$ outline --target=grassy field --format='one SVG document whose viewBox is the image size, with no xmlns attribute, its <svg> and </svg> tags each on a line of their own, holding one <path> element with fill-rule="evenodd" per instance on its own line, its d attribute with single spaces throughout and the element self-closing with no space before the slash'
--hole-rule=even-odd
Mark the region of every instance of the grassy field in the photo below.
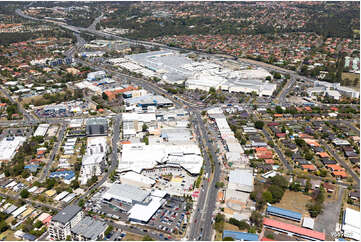
<svg viewBox="0 0 361 242">
<path fill-rule="evenodd" d="M 342 80 L 348 79 L 351 80 L 351 84 L 350 87 L 352 87 L 358 90 L 359 90 L 359 83 L 360 85 L 359 81 L 355 86 L 354 83 L 354 79 L 361 77 L 358 75 L 360 74 L 353 73 L 343 72 L 342 75 Z"/>
<path fill-rule="evenodd" d="M 308 212 L 306 206 L 306 205 L 311 199 L 311 197 L 305 195 L 300 192 L 295 192 L 287 190 L 284 194 L 284 195 L 280 203 L 275 204 L 275 206 L 285 209 L 287 209 L 295 211 L 308 216 Z"/>
<path fill-rule="evenodd" d="M 222 233 L 216 232 L 215 241 L 222 241 Z"/>
<path fill-rule="evenodd" d="M 8 230 L 0 234 L 0 240 L 13 241 L 17 241 L 20 239 L 18 239 L 14 236 L 14 232 L 12 230 Z"/>
<path fill-rule="evenodd" d="M 224 225 L 224 230 L 230 230 L 234 231 L 245 232 L 241 230 L 240 231 L 238 227 L 232 224 L 226 223 Z"/>
<path fill-rule="evenodd" d="M 126 231 L 126 235 L 123 240 L 124 241 L 142 241 L 143 237 L 143 236 L 127 232 Z"/>
</svg>

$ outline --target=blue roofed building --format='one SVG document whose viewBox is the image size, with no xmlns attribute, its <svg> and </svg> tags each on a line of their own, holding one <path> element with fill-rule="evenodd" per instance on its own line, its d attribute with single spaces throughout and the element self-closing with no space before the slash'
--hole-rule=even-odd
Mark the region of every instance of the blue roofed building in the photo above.
<svg viewBox="0 0 361 242">
<path fill-rule="evenodd" d="M 257 234 L 241 232 L 234 231 L 228 230 L 224 230 L 223 233 L 223 240 L 226 237 L 230 237 L 234 239 L 234 240 L 245 241 L 259 241 L 258 236 Z"/>
<path fill-rule="evenodd" d="M 68 184 L 72 183 L 70 182 L 75 179 L 75 175 L 74 171 L 57 171 L 55 172 L 51 172 L 49 177 L 52 178 L 59 178 L 64 180 L 64 183 Z"/>
<path fill-rule="evenodd" d="M 24 169 L 28 169 L 30 172 L 35 173 L 37 170 L 39 166 L 40 165 L 34 165 L 36 164 L 32 165 L 28 165 L 24 166 Z"/>
<path fill-rule="evenodd" d="M 291 210 L 284 209 L 277 207 L 272 206 L 268 206 L 267 209 L 266 213 L 269 215 L 271 215 L 287 219 L 298 222 L 300 222 L 302 218 L 302 214 Z"/>
</svg>

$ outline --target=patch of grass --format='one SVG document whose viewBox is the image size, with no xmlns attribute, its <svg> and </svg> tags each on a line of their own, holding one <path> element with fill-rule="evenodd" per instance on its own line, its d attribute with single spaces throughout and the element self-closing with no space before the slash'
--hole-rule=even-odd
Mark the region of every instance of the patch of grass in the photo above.
<svg viewBox="0 0 361 242">
<path fill-rule="evenodd" d="M 215 241 L 222 241 L 222 233 L 216 231 Z"/>
<path fill-rule="evenodd" d="M 346 72 L 343 72 L 342 75 L 342 80 L 348 79 L 351 80 L 351 84 L 350 87 L 352 87 L 358 90 L 359 90 L 359 84 L 361 83 L 357 82 L 355 86 L 354 80 L 357 78 L 359 78 L 359 74 Z"/>
</svg>

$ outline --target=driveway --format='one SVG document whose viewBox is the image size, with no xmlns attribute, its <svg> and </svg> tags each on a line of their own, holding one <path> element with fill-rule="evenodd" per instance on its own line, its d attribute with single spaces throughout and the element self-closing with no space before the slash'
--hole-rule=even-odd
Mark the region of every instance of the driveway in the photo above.
<svg viewBox="0 0 361 242">
<path fill-rule="evenodd" d="M 338 198 L 336 201 L 325 203 L 323 213 L 318 216 L 315 221 L 315 230 L 317 231 L 324 232 L 326 235 L 326 240 L 330 240 L 334 241 L 335 239 L 336 238 L 332 238 L 335 233 L 336 229 L 336 225 L 339 221 L 339 217 L 342 201 L 342 200 L 344 193 L 344 188 L 343 186 L 339 186 L 338 194 Z"/>
</svg>

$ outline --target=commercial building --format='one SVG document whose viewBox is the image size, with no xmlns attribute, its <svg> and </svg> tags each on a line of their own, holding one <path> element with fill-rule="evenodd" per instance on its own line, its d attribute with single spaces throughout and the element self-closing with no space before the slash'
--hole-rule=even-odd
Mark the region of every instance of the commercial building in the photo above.
<svg viewBox="0 0 361 242">
<path fill-rule="evenodd" d="M 129 212 L 129 219 L 131 222 L 142 223 L 147 223 L 160 207 L 165 204 L 166 200 L 163 198 L 166 196 L 166 192 L 160 191 L 161 190 L 157 190 L 153 192 L 152 192 L 149 197 L 150 202 L 146 204 L 135 204 L 131 209 Z"/>
<path fill-rule="evenodd" d="M 26 141 L 26 137 L 17 136 L 15 137 L 6 137 L 1 141 L 0 142 L 0 162 L 7 162 L 12 160 L 20 146 Z"/>
<path fill-rule="evenodd" d="M 108 122 L 106 118 L 91 118 L 86 121 L 86 132 L 87 136 L 106 136 L 108 131 Z"/>
<path fill-rule="evenodd" d="M 137 173 L 132 171 L 128 172 L 122 173 L 119 175 L 119 179 L 122 184 L 126 184 L 131 185 L 142 188 L 150 188 L 155 184 L 155 180 L 152 179 Z"/>
<path fill-rule="evenodd" d="M 124 144 L 122 148 L 122 159 L 119 161 L 118 172 L 134 171 L 140 174 L 142 170 L 151 169 L 158 165 L 166 165 L 182 167 L 191 174 L 194 175 L 199 174 L 203 161 L 199 147 L 195 143 L 183 144 L 172 144 L 166 143 L 147 145 L 143 143 L 134 143 L 130 144 Z"/>
<path fill-rule="evenodd" d="M 87 142 L 87 148 L 85 153 L 82 159 L 82 163 L 79 178 L 79 180 L 82 185 L 86 184 L 89 179 L 93 176 L 97 176 L 101 175 L 105 168 L 106 163 L 107 151 L 108 150 L 107 145 L 107 136 L 100 136 L 98 137 L 88 137 Z"/>
<path fill-rule="evenodd" d="M 265 228 L 271 229 L 276 231 L 285 233 L 289 235 L 289 236 L 293 236 L 308 240 L 310 240 L 314 241 L 319 240 L 323 241 L 327 239 L 325 233 L 323 233 L 305 228 L 300 227 L 292 224 L 289 224 L 267 218 L 263 218 L 263 224 Z"/>
<path fill-rule="evenodd" d="M 83 219 L 78 222 L 75 226 L 71 228 L 71 232 L 72 240 L 83 241 L 94 241 L 101 240 L 104 238 L 104 234 L 108 226 L 105 222 L 102 222 L 94 219 L 86 215 Z"/>
<path fill-rule="evenodd" d="M 126 110 L 128 111 L 132 111 L 136 109 L 136 107 L 140 107 L 144 110 L 146 110 L 150 107 L 162 108 L 163 107 L 169 107 L 173 106 L 173 104 L 171 100 L 160 95 L 154 95 L 148 94 L 150 95 L 146 95 L 137 97 L 128 98 L 124 100 L 126 106 Z"/>
<path fill-rule="evenodd" d="M 107 201 L 114 199 L 120 202 L 125 203 L 129 205 L 133 205 L 139 203 L 139 204 L 144 203 L 147 197 L 149 196 L 150 192 L 140 189 L 132 185 L 124 184 L 112 184 L 109 188 L 102 196 L 103 199 Z"/>
<path fill-rule="evenodd" d="M 99 79 L 104 78 L 106 77 L 106 73 L 103 71 L 98 71 L 96 72 L 92 72 L 88 73 L 87 78 L 88 81 L 93 81 Z"/>
<path fill-rule="evenodd" d="M 347 208 L 346 208 L 343 215 L 342 228 L 343 234 L 345 238 L 352 239 L 358 241 L 360 241 L 361 237 L 360 236 L 360 228 L 361 228 L 360 224 L 360 220 L 361 216 L 360 215 L 360 211 L 357 211 L 353 209 Z"/>
<path fill-rule="evenodd" d="M 75 225 L 79 223 L 84 216 L 82 209 L 78 206 L 74 205 L 70 205 L 61 210 L 57 215 L 53 216 L 49 226 L 49 231 L 50 239 L 55 240 L 66 240 L 67 236 L 71 236 L 71 230 Z"/>
<path fill-rule="evenodd" d="M 229 180 L 228 189 L 230 189 L 249 193 L 253 191 L 254 184 L 253 186 L 254 181 L 253 170 L 251 169 L 237 169 L 235 170 L 231 170 L 229 174 Z"/>
<path fill-rule="evenodd" d="M 342 87 L 340 83 L 332 83 L 321 81 L 315 81 L 314 83 L 314 87 L 324 87 L 330 90 L 334 90 L 338 91 L 341 95 L 352 98 L 359 98 L 360 96 L 360 92 L 348 87 L 343 86 Z"/>
<path fill-rule="evenodd" d="M 302 214 L 297 212 L 285 209 L 279 208 L 280 207 L 270 206 L 270 204 L 267 208 L 266 213 L 269 215 L 275 216 L 287 219 L 298 222 L 300 222 L 302 218 Z"/>
</svg>

